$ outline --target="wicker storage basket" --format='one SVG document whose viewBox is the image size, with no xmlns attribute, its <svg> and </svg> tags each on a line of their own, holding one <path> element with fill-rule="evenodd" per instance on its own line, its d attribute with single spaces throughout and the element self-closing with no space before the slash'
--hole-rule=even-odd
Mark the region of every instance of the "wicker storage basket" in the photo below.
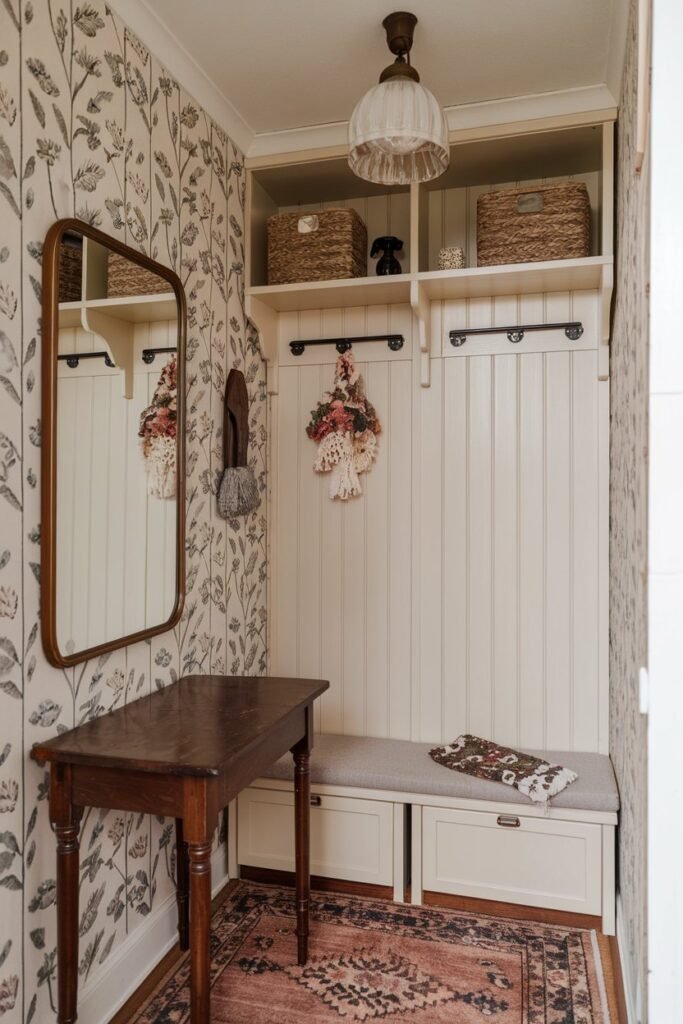
<svg viewBox="0 0 683 1024">
<path fill-rule="evenodd" d="M 590 254 L 590 203 L 585 183 L 566 182 L 552 185 L 533 186 L 486 193 L 479 197 L 477 205 L 477 242 L 479 266 L 532 262 L 585 257 Z"/>
<path fill-rule="evenodd" d="M 82 294 L 82 238 L 69 235 L 65 235 L 60 246 L 58 301 L 65 302 L 80 301 Z"/>
<path fill-rule="evenodd" d="M 365 224 L 356 211 L 350 208 L 331 208 L 314 214 L 287 213 L 274 215 L 267 221 L 268 249 L 268 283 L 272 285 L 367 276 L 367 232 Z"/>
<path fill-rule="evenodd" d="M 110 250 L 108 254 L 108 272 L 107 293 L 108 297 L 119 297 L 158 294 L 172 292 L 172 287 L 167 280 L 125 257 Z"/>
</svg>

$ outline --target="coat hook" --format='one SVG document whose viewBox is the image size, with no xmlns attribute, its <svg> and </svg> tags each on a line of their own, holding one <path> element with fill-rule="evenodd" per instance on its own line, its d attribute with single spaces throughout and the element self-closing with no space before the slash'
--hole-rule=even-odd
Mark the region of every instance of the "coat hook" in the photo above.
<svg viewBox="0 0 683 1024">
<path fill-rule="evenodd" d="M 455 347 L 460 347 L 465 344 L 468 336 L 475 335 L 506 334 L 509 342 L 517 344 L 523 340 L 526 332 L 533 332 L 557 330 L 562 329 L 569 340 L 576 341 L 584 334 L 584 328 L 582 322 L 576 322 L 521 325 L 500 327 L 461 329 L 449 331 L 449 341 Z"/>
<path fill-rule="evenodd" d="M 403 334 L 380 334 L 382 335 L 364 336 L 349 338 L 337 338 L 306 340 L 296 340 L 289 343 L 290 350 L 294 356 L 300 356 L 308 346 L 334 345 L 338 353 L 343 354 L 351 349 L 353 344 L 369 342 L 385 341 L 392 352 L 400 351 L 403 347 L 405 340 Z"/>
</svg>

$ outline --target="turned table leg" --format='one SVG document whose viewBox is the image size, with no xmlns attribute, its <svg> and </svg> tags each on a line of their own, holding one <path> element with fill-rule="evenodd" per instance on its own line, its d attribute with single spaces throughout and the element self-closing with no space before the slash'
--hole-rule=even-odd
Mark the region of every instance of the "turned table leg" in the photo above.
<svg viewBox="0 0 683 1024">
<path fill-rule="evenodd" d="M 201 842 L 188 842 L 190 905 L 191 1002 L 191 1024 L 209 1024 L 210 1018 L 210 922 L 211 900 L 211 840 Z"/>
<path fill-rule="evenodd" d="M 293 749 L 295 790 L 295 843 L 297 942 L 298 964 L 303 966 L 307 963 L 309 924 L 310 877 L 310 750 L 307 736 Z"/>
<path fill-rule="evenodd" d="M 83 808 L 72 806 L 70 792 L 70 776 L 67 769 L 60 765 L 54 765 L 51 771 L 50 813 L 57 840 L 57 910 L 58 1024 L 73 1024 L 77 1018 L 79 898 L 79 831 Z"/>
<path fill-rule="evenodd" d="M 176 818 L 176 895 L 178 919 L 179 947 L 181 951 L 189 950 L 189 867 L 187 845 L 184 840 L 183 818 Z"/>
</svg>

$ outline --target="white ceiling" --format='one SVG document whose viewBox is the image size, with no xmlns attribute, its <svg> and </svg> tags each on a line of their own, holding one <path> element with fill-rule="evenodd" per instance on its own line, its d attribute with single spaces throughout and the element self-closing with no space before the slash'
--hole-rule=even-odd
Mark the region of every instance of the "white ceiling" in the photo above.
<svg viewBox="0 0 683 1024">
<path fill-rule="evenodd" d="M 115 4 L 129 21 L 133 10 L 147 7 L 143 21 L 153 15 L 235 111 L 250 133 L 257 135 L 346 122 L 360 95 L 377 81 L 379 72 L 392 58 L 386 46 L 381 19 L 395 7 L 390 0 L 290 0 L 139 0 Z M 407 7 L 418 16 L 412 59 L 423 80 L 445 107 L 576 90 L 607 84 L 615 100 L 628 0 L 409 0 Z M 131 24 L 144 38 L 151 30 Z M 145 40 L 154 50 L 154 38 Z"/>
</svg>

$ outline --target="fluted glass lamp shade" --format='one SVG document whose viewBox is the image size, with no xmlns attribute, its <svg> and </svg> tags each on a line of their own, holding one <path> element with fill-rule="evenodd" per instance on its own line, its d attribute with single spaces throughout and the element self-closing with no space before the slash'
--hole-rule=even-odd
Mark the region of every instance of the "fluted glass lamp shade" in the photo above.
<svg viewBox="0 0 683 1024">
<path fill-rule="evenodd" d="M 356 175 L 371 182 L 402 185 L 430 180 L 442 174 L 448 166 L 449 158 L 448 128 L 443 112 L 433 94 L 418 82 L 403 76 L 396 76 L 379 83 L 365 94 L 354 109 L 349 124 L 349 165 Z"/>
<path fill-rule="evenodd" d="M 444 114 L 434 95 L 420 83 L 419 74 L 409 61 L 417 19 L 413 13 L 395 10 L 382 21 L 389 49 L 396 57 L 395 62 L 382 71 L 378 85 L 368 91 L 356 106 L 349 122 L 349 164 L 353 172 L 362 179 L 385 185 L 404 185 L 431 180 L 444 172 L 449 163 L 449 147 L 448 130 Z"/>
</svg>

